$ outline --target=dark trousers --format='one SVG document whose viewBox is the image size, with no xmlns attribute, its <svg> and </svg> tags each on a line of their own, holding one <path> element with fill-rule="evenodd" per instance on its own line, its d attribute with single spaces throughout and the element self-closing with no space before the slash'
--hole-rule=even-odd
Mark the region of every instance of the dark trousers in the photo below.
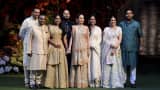
<svg viewBox="0 0 160 90">
<path fill-rule="evenodd" d="M 70 75 L 71 62 L 71 54 L 67 54 L 67 58 L 68 68 L 68 74 Z"/>
</svg>

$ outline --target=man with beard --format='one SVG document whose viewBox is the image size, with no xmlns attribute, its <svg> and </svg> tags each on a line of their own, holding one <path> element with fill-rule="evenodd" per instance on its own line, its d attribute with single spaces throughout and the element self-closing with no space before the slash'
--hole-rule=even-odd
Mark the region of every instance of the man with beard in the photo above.
<svg viewBox="0 0 160 90">
<path fill-rule="evenodd" d="M 29 30 L 29 29 L 31 26 L 35 26 L 38 25 L 38 18 L 40 14 L 40 9 L 36 8 L 34 8 L 32 12 L 32 15 L 24 20 L 21 26 L 19 34 L 20 39 L 23 41 L 23 61 L 24 75 L 24 79 L 25 87 L 29 87 L 29 70 L 27 70 L 27 67 L 29 67 L 29 62 L 30 56 L 29 58 L 26 51 L 27 47 L 26 49 L 27 45 L 27 34 Z"/>
<path fill-rule="evenodd" d="M 126 9 L 126 18 L 125 20 L 120 22 L 120 26 L 122 29 L 122 40 L 121 44 L 122 54 L 122 59 L 125 71 L 126 71 L 126 74 L 128 77 L 127 72 L 128 67 L 131 67 L 129 68 L 130 74 L 130 84 L 128 85 L 126 81 L 125 87 L 126 86 L 131 86 L 129 87 L 136 88 L 136 68 L 138 57 L 138 53 L 139 51 L 143 51 L 142 45 L 143 45 L 142 31 L 140 25 L 141 24 L 137 21 L 133 19 L 134 15 L 134 13 L 132 9 L 128 9 L 127 11 Z"/>
</svg>

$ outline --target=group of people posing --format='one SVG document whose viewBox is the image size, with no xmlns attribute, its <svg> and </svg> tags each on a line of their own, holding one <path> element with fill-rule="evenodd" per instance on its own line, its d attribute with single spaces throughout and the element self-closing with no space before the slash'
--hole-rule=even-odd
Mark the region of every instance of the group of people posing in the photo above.
<svg viewBox="0 0 160 90">
<path fill-rule="evenodd" d="M 36 8 L 32 10 L 32 15 L 24 20 L 20 29 L 19 35 L 23 43 L 23 47 L 24 51 L 23 54 L 24 76 L 24 82 L 26 87 L 35 88 L 40 88 L 44 87 L 51 88 L 84 88 L 91 87 L 114 88 L 123 88 L 127 86 L 132 87 L 136 87 L 136 63 L 139 49 L 141 50 L 143 49 L 138 47 L 143 43 L 142 37 L 142 33 L 139 22 L 133 19 L 134 14 L 132 9 L 126 10 L 126 19 L 122 21 L 117 25 L 116 17 L 112 16 L 110 19 L 109 26 L 103 30 L 98 26 L 96 24 L 96 18 L 94 15 L 90 16 L 89 21 L 89 26 L 84 25 L 85 17 L 83 14 L 79 14 L 76 18 L 76 24 L 70 21 L 70 14 L 69 10 L 64 10 L 62 19 L 60 15 L 54 15 L 54 25 L 46 25 L 46 16 L 40 13 L 40 9 Z M 127 69 L 129 65 L 130 73 L 129 83 L 127 83 Z"/>
</svg>

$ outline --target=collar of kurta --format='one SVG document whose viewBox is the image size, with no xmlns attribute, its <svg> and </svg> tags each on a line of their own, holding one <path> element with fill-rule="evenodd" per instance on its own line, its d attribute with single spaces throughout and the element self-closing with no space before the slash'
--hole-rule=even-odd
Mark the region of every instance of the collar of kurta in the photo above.
<svg viewBox="0 0 160 90">
<path fill-rule="evenodd" d="M 34 17 L 32 16 L 30 16 L 32 20 L 38 21 L 38 19 L 34 19 Z"/>
<path fill-rule="evenodd" d="M 136 20 L 133 19 L 128 22 L 128 20 L 125 20 L 126 25 L 127 24 L 130 24 L 134 22 Z"/>
<path fill-rule="evenodd" d="M 40 24 L 37 26 L 41 27 L 45 27 L 45 23 L 44 25 L 40 25 Z"/>
</svg>

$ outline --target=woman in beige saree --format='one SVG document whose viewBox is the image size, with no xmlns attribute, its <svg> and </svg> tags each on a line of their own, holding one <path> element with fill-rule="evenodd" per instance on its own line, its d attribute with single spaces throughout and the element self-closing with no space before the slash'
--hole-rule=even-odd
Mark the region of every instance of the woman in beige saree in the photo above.
<svg viewBox="0 0 160 90">
<path fill-rule="evenodd" d="M 84 16 L 85 15 L 81 14 L 77 16 L 78 20 L 77 18 L 78 22 L 78 25 L 73 26 L 72 29 L 72 33 L 69 51 L 71 50 L 71 46 L 72 48 L 72 55 L 71 66 L 70 83 L 70 87 L 77 88 L 84 88 L 88 87 L 88 70 L 89 54 L 89 31 L 88 27 L 84 25 Z"/>
<path fill-rule="evenodd" d="M 61 24 L 61 19 L 59 15 L 56 15 L 55 18 L 55 24 L 57 25 L 50 25 L 49 28 L 51 39 L 49 41 L 50 45 L 49 46 L 49 53 L 47 69 L 46 77 L 45 82 L 45 87 L 50 88 L 68 88 L 68 70 L 66 58 L 65 54 L 65 50 L 62 42 L 62 31 L 59 26 L 60 22 Z"/>
</svg>

